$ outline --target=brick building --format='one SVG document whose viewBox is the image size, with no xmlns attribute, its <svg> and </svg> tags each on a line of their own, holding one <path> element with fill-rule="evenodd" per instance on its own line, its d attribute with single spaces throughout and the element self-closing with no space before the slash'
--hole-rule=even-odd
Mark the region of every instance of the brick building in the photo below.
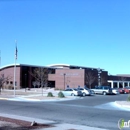
<svg viewBox="0 0 130 130">
<path fill-rule="evenodd" d="M 77 88 L 79 86 L 83 87 L 83 86 L 87 85 L 85 86 L 92 88 L 98 85 L 108 85 L 108 84 L 113 87 L 113 83 L 121 80 L 115 76 L 109 76 L 107 71 L 103 70 L 104 69 L 95 68 L 80 66 L 71 65 L 65 64 L 58 64 L 47 66 L 40 66 L 21 64 L 16 64 L 16 78 L 15 82 L 17 90 L 18 89 L 22 88 L 26 88 L 26 87 L 30 88 L 34 87 L 33 84 L 36 80 L 31 74 L 32 72 L 33 74 L 34 69 L 39 68 L 45 68 L 51 70 L 49 74 L 48 72 L 48 87 L 53 87 L 57 89 L 64 89 L 68 86 L 73 88 Z M 4 86 L 7 86 L 12 85 L 13 87 L 14 81 L 14 65 L 8 65 L 1 68 L 0 69 L 0 74 L 3 74 L 5 78 L 6 77 L 8 76 L 10 77 L 9 81 L 4 84 Z M 127 77 L 127 82 L 126 80 L 128 87 L 130 84 L 130 77 Z M 37 84 L 35 87 L 38 87 Z M 119 87 L 117 84 L 116 87 Z M 124 82 L 123 84 L 126 86 Z M 116 77 L 116 81 L 115 79 Z M 124 87 L 123 85 L 122 87 Z M 112 82 L 113 81 L 115 82 Z"/>
</svg>

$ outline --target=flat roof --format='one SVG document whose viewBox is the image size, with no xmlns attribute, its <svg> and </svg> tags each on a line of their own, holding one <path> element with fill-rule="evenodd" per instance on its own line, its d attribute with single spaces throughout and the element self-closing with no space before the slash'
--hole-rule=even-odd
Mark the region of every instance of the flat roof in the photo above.
<svg viewBox="0 0 130 130">
<path fill-rule="evenodd" d="M 103 70 L 104 70 L 104 69 L 97 67 L 99 68 L 89 67 L 81 66 L 75 65 L 65 64 L 59 63 L 61 64 L 54 64 L 48 65 L 46 66 L 57 68 L 70 67 L 77 67 L 82 69 L 83 67 L 83 69 L 87 68 L 90 69 L 94 69 L 99 70 L 97 69 Z"/>
<path fill-rule="evenodd" d="M 42 67 L 51 68 L 53 67 L 43 66 L 35 65 L 25 64 L 21 64 L 17 63 L 16 66 L 24 66 L 37 67 Z M 15 66 L 15 64 L 10 64 L 0 67 L 0 69 L 2 69 Z"/>
<path fill-rule="evenodd" d="M 71 67 L 82 69 L 88 69 L 86 68 L 90 69 L 94 69 L 99 70 L 97 69 L 103 70 L 105 69 L 91 67 L 80 66 L 76 65 L 62 64 L 53 64 L 44 66 L 36 65 L 24 64 L 16 63 L 16 66 L 25 66 L 36 67 L 40 67 L 51 68 L 55 68 L 59 69 L 57 68 Z M 10 64 L 0 67 L 0 69 L 2 69 L 15 66 L 15 64 Z"/>
</svg>

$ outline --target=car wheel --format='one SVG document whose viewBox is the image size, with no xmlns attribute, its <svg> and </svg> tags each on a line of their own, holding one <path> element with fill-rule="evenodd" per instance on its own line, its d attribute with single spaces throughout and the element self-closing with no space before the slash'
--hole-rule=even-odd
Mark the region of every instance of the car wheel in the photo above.
<svg viewBox="0 0 130 130">
<path fill-rule="evenodd" d="M 83 93 L 83 97 L 87 96 L 85 95 L 87 94 Z"/>
<path fill-rule="evenodd" d="M 73 94 L 72 92 L 71 96 L 75 96 L 74 92 Z"/>
<path fill-rule="evenodd" d="M 104 95 L 106 95 L 106 92 L 101 93 Z"/>
</svg>

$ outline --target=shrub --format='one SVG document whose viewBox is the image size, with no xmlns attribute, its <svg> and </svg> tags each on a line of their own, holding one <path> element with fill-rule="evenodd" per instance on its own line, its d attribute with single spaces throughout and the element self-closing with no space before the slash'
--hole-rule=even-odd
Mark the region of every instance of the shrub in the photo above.
<svg viewBox="0 0 130 130">
<path fill-rule="evenodd" d="M 128 101 L 130 102 L 130 95 L 129 93 L 127 100 Z"/>
<path fill-rule="evenodd" d="M 63 93 L 60 91 L 58 94 L 59 99 L 60 98 L 64 98 L 65 97 Z"/>
<path fill-rule="evenodd" d="M 54 97 L 52 93 L 53 92 L 48 92 L 47 98 L 48 97 Z"/>
</svg>

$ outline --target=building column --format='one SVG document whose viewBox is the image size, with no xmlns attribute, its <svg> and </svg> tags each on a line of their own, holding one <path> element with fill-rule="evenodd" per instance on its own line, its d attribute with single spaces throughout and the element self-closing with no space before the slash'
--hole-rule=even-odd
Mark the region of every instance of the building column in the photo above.
<svg viewBox="0 0 130 130">
<path fill-rule="evenodd" d="M 113 88 L 113 81 L 111 81 L 111 88 Z"/>
<path fill-rule="evenodd" d="M 124 89 L 124 80 L 122 83 Z"/>
<path fill-rule="evenodd" d="M 117 88 L 119 88 L 119 82 L 117 80 Z"/>
</svg>

